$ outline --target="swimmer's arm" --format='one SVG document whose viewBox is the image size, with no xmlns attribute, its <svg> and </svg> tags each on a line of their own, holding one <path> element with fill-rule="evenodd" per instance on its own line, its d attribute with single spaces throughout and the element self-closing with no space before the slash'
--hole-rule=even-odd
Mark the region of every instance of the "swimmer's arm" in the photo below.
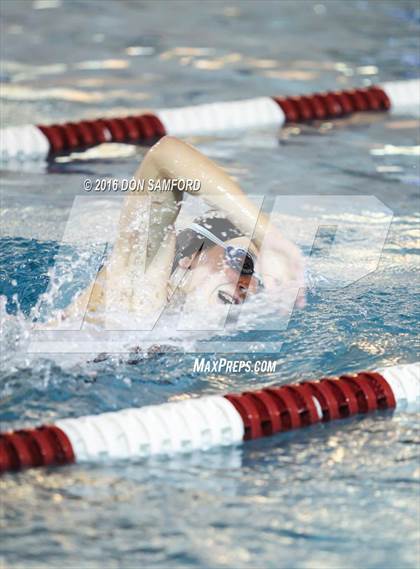
<svg viewBox="0 0 420 569">
<path fill-rule="evenodd" d="M 177 179 L 191 179 L 200 181 L 200 189 L 196 191 L 189 191 L 190 195 L 200 196 L 211 206 L 223 211 L 230 220 L 246 235 L 251 236 L 256 245 L 260 247 L 268 228 L 280 235 L 280 231 L 271 224 L 267 215 L 260 211 L 244 193 L 236 182 L 220 167 L 190 145 L 173 137 L 166 136 L 151 149 L 147 156 L 156 178 Z M 138 174 L 139 178 L 142 173 L 140 168 Z"/>
<path fill-rule="evenodd" d="M 188 192 L 193 195 L 202 197 L 208 204 L 224 212 L 231 222 L 254 241 L 260 252 L 258 269 L 262 275 L 266 289 L 273 291 L 292 281 L 299 290 L 303 285 L 303 260 L 299 248 L 285 237 L 277 227 L 271 223 L 267 215 L 259 210 L 244 193 L 236 182 L 220 167 L 191 146 L 175 138 L 166 136 L 149 151 L 148 158 L 153 167 L 155 177 L 175 179 L 180 178 L 200 181 L 200 189 L 196 192 Z M 298 304 L 303 304 L 303 292 L 300 291 Z"/>
<path fill-rule="evenodd" d="M 103 316 L 95 316 L 96 313 L 103 313 L 107 306 L 118 306 L 121 310 L 148 312 L 159 310 L 165 304 L 167 297 L 167 286 L 172 268 L 175 246 L 174 230 L 173 226 L 177 217 L 182 196 L 179 191 L 169 192 L 144 192 L 129 193 L 123 201 L 116 238 L 110 257 L 98 273 L 94 282 L 78 294 L 72 302 L 54 318 L 47 322 L 36 324 L 35 328 L 48 329 L 58 328 L 63 321 L 79 318 L 88 321 L 95 321 Z M 134 177 L 145 180 L 145 189 L 149 179 L 156 180 L 162 177 L 149 151 L 137 171 Z"/>
<path fill-rule="evenodd" d="M 123 201 L 116 240 L 110 257 L 104 268 L 106 280 L 107 291 L 112 291 L 112 296 L 107 298 L 112 303 L 119 298 L 119 305 L 127 304 L 126 309 L 147 312 L 152 312 L 165 304 L 167 297 L 167 289 L 173 263 L 175 248 L 175 234 L 174 225 L 179 212 L 182 194 L 176 190 L 170 192 L 160 191 L 148 191 L 149 183 L 163 178 L 149 150 L 133 177 L 144 183 L 143 190 L 128 194 Z"/>
<path fill-rule="evenodd" d="M 128 194 L 123 201 L 116 240 L 113 247 L 112 256 L 114 260 L 118 257 L 122 261 L 129 263 L 133 261 L 133 255 L 137 249 L 144 260 L 147 268 L 169 233 L 173 230 L 175 222 L 179 212 L 182 194 L 176 190 L 171 192 L 149 192 L 145 191 Z M 145 180 L 145 188 L 149 179 L 157 180 L 160 176 L 149 156 L 149 151 L 136 173 L 135 178 Z"/>
</svg>

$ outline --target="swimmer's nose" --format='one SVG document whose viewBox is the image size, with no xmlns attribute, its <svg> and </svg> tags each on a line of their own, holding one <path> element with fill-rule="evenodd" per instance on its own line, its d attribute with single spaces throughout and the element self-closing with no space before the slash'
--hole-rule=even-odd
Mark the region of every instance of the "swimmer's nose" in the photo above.
<svg viewBox="0 0 420 569">
<path fill-rule="evenodd" d="M 255 294 L 258 289 L 258 285 L 256 279 L 251 275 L 242 275 L 239 279 L 233 295 L 235 302 L 239 304 L 245 302 L 246 298 L 248 294 Z"/>
</svg>

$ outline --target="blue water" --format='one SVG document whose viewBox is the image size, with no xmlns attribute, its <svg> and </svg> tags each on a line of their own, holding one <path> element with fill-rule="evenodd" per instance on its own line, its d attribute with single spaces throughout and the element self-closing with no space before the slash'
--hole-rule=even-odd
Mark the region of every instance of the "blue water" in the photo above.
<svg viewBox="0 0 420 569">
<path fill-rule="evenodd" d="M 89 277 L 89 268 L 98 251 L 83 238 L 60 245 L 74 198 L 83 195 L 83 178 L 131 176 L 146 149 L 115 145 L 44 165 L 10 166 L 2 172 L 3 218 L 0 245 L 0 285 L 4 296 L 0 387 L 2 428 L 173 400 L 184 394 L 223 393 L 324 375 L 417 361 L 419 300 L 417 246 L 419 176 L 418 123 L 413 116 L 383 116 L 285 129 L 276 135 L 265 131 L 192 139 L 194 144 L 236 176 L 247 193 L 272 196 L 291 195 L 351 196 L 356 205 L 360 195 L 375 195 L 394 215 L 377 267 L 371 274 L 344 288 L 321 286 L 332 236 L 320 237 L 312 250 L 305 250 L 313 279 L 304 310 L 294 312 L 286 329 L 273 324 L 272 330 L 242 332 L 234 339 L 284 342 L 276 353 L 245 355 L 246 359 L 275 359 L 276 373 L 226 375 L 193 373 L 194 355 L 181 340 L 176 350 L 161 354 L 115 356 L 94 364 L 94 355 L 32 354 L 28 351 L 29 321 L 41 295 L 48 290 L 58 253 L 64 263 L 57 303 L 65 303 Z M 416 568 L 419 564 L 419 503 L 416 416 L 380 414 L 228 448 L 181 458 L 103 465 L 81 465 L 7 475 L 2 480 L 3 529 L 0 548 L 6 567 L 197 568 Z M 2 1 L 2 124 L 40 123 L 117 113 L 130 114 L 134 109 L 174 106 L 263 95 L 306 92 L 417 76 L 419 61 L 419 11 L 416 2 L 155 2 Z M 368 209 L 352 217 L 355 232 L 374 226 Z M 362 245 L 356 241 L 348 265 L 359 265 Z M 109 206 L 106 195 L 98 197 L 97 211 Z M 336 223 L 326 216 L 326 228 Z M 94 227 L 94 211 L 88 218 Z"/>
</svg>

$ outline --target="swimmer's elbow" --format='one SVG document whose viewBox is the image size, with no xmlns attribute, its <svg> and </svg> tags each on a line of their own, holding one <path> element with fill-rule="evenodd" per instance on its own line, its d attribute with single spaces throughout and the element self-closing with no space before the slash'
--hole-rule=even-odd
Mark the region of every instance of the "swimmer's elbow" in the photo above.
<svg viewBox="0 0 420 569">
<path fill-rule="evenodd" d="M 183 144 L 180 140 L 175 137 L 168 135 L 163 136 L 157 143 L 153 145 L 148 154 L 152 154 L 155 159 L 157 155 L 165 153 L 179 147 L 179 146 Z"/>
<path fill-rule="evenodd" d="M 177 139 L 166 135 L 151 147 L 147 153 L 142 163 L 141 168 L 143 171 L 149 168 L 156 169 L 155 176 L 158 176 L 166 162 L 167 162 L 168 156 L 172 155 L 176 146 Z"/>
<path fill-rule="evenodd" d="M 155 145 L 155 146 L 159 145 L 163 146 L 167 146 L 177 144 L 183 142 L 181 140 L 173 136 L 169 135 L 164 135 Z"/>
<path fill-rule="evenodd" d="M 188 144 L 177 138 L 173 136 L 167 135 L 159 140 L 150 150 L 148 154 L 155 162 L 161 164 L 165 164 L 172 158 L 180 155 L 178 154 L 188 152 L 192 149 Z"/>
<path fill-rule="evenodd" d="M 166 135 L 151 148 L 144 159 L 141 167 L 144 173 L 146 170 L 151 177 L 162 177 L 166 178 L 187 177 L 193 165 L 196 165 L 201 154 L 191 146 L 185 142 L 175 137 Z"/>
</svg>

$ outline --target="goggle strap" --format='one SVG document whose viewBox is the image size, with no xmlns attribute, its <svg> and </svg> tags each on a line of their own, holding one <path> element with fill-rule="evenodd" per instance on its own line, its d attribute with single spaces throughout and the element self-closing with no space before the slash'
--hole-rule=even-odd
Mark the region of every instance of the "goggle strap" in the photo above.
<svg viewBox="0 0 420 569">
<path fill-rule="evenodd" d="M 222 247 L 225 251 L 229 253 L 229 247 L 221 240 L 210 231 L 204 227 L 196 223 L 193 223 L 188 226 L 188 229 L 192 229 L 192 230 L 206 238 L 213 243 Z M 249 251 L 242 248 L 235 248 L 235 249 L 243 251 L 251 257 L 255 264 L 256 259 L 254 254 Z M 259 283 L 259 287 L 263 287 L 262 278 L 254 271 L 253 275 Z"/>
<path fill-rule="evenodd" d="M 205 237 L 212 242 L 217 245 L 218 245 L 224 249 L 226 249 L 226 247 L 225 243 L 216 236 L 210 231 L 196 223 L 192 223 L 188 228 L 191 229 Z"/>
</svg>

